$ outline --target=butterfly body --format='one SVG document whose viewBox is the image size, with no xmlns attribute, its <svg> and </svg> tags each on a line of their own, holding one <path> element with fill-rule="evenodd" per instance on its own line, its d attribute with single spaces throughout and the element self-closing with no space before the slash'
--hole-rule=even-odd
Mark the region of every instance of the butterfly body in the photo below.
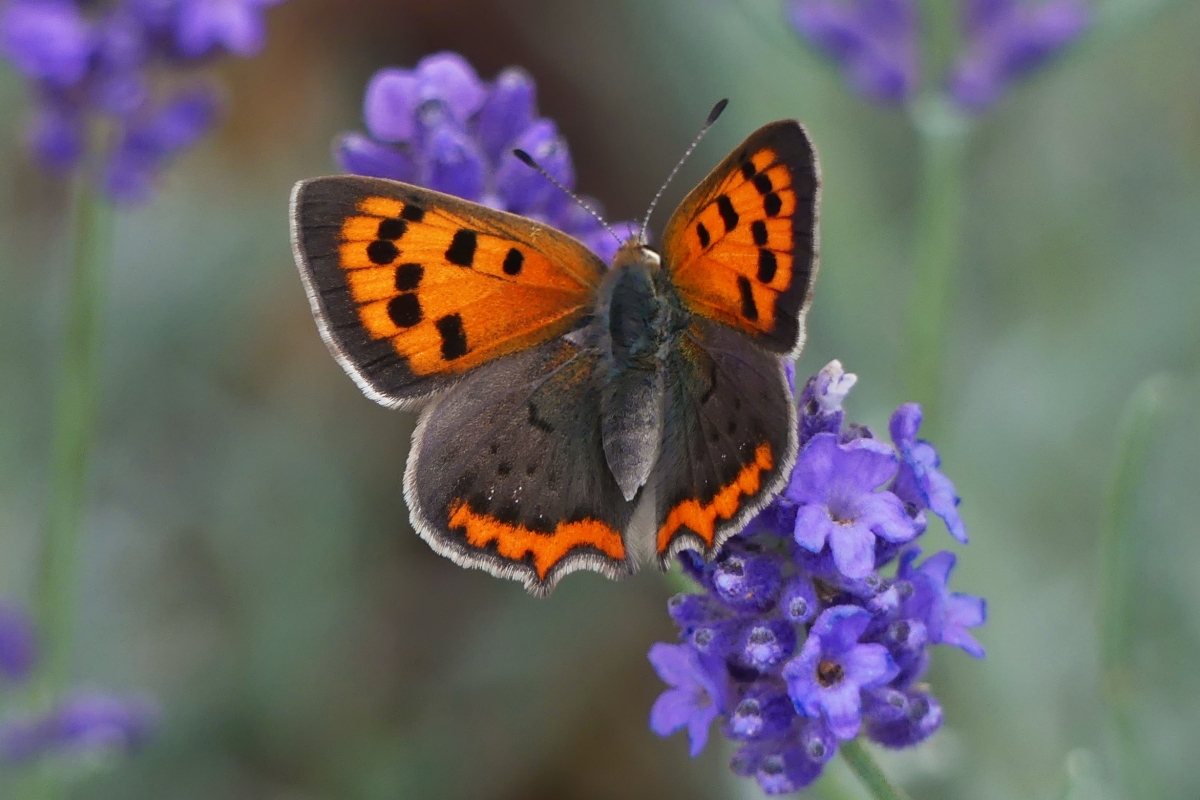
<svg viewBox="0 0 1200 800">
<path fill-rule="evenodd" d="M 668 224 L 661 255 L 636 236 L 622 245 L 610 269 L 574 239 L 538 223 L 407 184 L 355 177 L 320 178 L 298 184 L 293 197 L 293 239 L 298 265 L 323 337 L 333 353 L 369 396 L 386 405 L 417 407 L 421 412 L 405 476 L 405 492 L 415 529 L 439 552 L 465 565 L 521 580 L 534 594 L 546 594 L 564 574 L 585 567 L 617 578 L 635 570 L 640 550 L 653 552 L 662 566 L 680 549 L 696 549 L 709 557 L 782 487 L 797 453 L 795 410 L 782 365 L 801 347 L 804 315 L 815 274 L 816 160 L 807 138 L 797 123 L 781 121 L 754 134 L 689 195 Z"/>
</svg>

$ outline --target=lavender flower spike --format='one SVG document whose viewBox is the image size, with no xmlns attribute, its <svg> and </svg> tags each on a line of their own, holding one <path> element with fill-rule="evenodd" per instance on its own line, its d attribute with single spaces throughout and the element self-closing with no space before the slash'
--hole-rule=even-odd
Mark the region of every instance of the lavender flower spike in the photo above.
<svg viewBox="0 0 1200 800">
<path fill-rule="evenodd" d="M 572 190 L 576 175 L 568 146 L 553 121 L 536 115 L 536 86 L 527 72 L 511 66 L 489 83 L 482 80 L 462 55 L 445 52 L 427 56 L 411 69 L 386 68 L 376 73 L 367 85 L 362 112 L 368 135 L 347 132 L 335 142 L 335 157 L 346 172 L 410 182 L 544 222 L 574 236 L 608 262 L 619 244 L 600 224 L 542 176 L 512 155 L 514 147 L 528 152 L 563 185 Z M 634 223 L 614 223 L 618 236 L 631 234 Z M 584 197 L 590 206 L 599 210 L 598 202 Z"/>
<path fill-rule="evenodd" d="M 89 129 L 99 122 L 112 131 L 113 147 L 99 172 L 102 192 L 112 201 L 128 205 L 147 201 L 166 162 L 189 147 L 210 130 L 217 116 L 217 94 L 205 84 L 185 85 L 174 75 L 223 52 L 247 56 L 260 52 L 265 40 L 264 10 L 282 0 L 116 0 L 105 4 L 78 0 L 12 0 L 0 9 L 0 54 L 26 78 L 34 107 L 27 137 L 32 154 L 48 169 L 69 175 L 82 164 Z"/>
<path fill-rule="evenodd" d="M 967 43 L 949 79 L 949 94 L 957 104 L 969 111 L 978 113 L 997 102 L 1007 88 L 1019 78 L 1041 67 L 1079 37 L 1090 21 L 1090 11 L 1082 0 L 1049 0 L 1037 6 L 1017 0 L 965 0 L 963 26 Z"/>
<path fill-rule="evenodd" d="M 649 659 L 670 687 L 655 704 L 650 727 L 661 736 L 685 726 L 692 735 L 693 754 L 699 751 L 715 718 L 723 735 L 739 744 L 730 766 L 735 774 L 753 779 L 771 796 L 802 790 L 816 780 L 842 741 L 861 733 L 885 747 L 909 747 L 935 734 L 944 720 L 941 706 L 922 679 L 929 665 L 931 645 L 948 644 L 982 657 L 983 649 L 969 631 L 985 621 L 986 607 L 983 599 L 950 592 L 947 585 L 955 556 L 940 552 L 917 565 L 920 549 L 911 543 L 926 530 L 923 496 L 914 464 L 929 474 L 938 467 L 932 446 L 915 438 L 921 417 L 917 405 L 901 406 L 892 417 L 894 448 L 874 438 L 869 429 L 845 421 L 844 400 L 855 380 L 835 360 L 803 384 L 798 421 L 802 448 L 788 488 L 708 562 L 689 550 L 678 555 L 685 574 L 697 584 L 698 592 L 673 596 L 667 606 L 682 643 L 654 645 Z M 898 567 L 891 578 L 882 571 L 898 559 Z"/>
<path fill-rule="evenodd" d="M 788 18 L 796 32 L 841 67 L 849 83 L 866 98 L 879 103 L 901 103 L 911 98 L 917 89 L 919 73 L 917 12 L 914 0 L 791 0 L 787 7 Z"/>
<path fill-rule="evenodd" d="M 69 697 L 49 713 L 0 722 L 0 762 L 22 763 L 54 753 L 67 752 L 84 755 L 133 751 L 145 743 L 158 725 L 159 711 L 155 703 L 144 697 L 127 697 L 97 692 L 82 692 Z"/>
</svg>

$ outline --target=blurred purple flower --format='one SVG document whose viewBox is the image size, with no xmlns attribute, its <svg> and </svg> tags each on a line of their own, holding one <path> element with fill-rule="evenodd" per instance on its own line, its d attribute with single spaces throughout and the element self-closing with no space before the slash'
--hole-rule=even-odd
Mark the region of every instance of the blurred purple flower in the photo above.
<svg viewBox="0 0 1200 800">
<path fill-rule="evenodd" d="M 709 727 L 721 712 L 725 696 L 722 676 L 712 674 L 695 651 L 684 645 L 672 645 L 660 643 L 650 648 L 649 659 L 660 677 L 671 687 L 658 698 L 651 711 L 650 724 L 652 729 L 662 737 L 682 728 L 687 728 L 690 741 L 690 752 L 693 758 L 700 753 L 707 742 Z"/>
<path fill-rule="evenodd" d="M 36 638 L 33 621 L 23 609 L 16 605 L 0 601 L 0 677 L 12 681 L 21 681 L 28 677 L 36 656 Z"/>
<path fill-rule="evenodd" d="M 343 133 L 333 146 L 339 166 L 347 172 L 410 182 L 544 222 L 574 236 L 608 262 L 620 244 L 589 213 L 580 208 L 550 182 L 511 154 L 514 148 L 524 149 L 551 175 L 570 190 L 575 186 L 575 171 L 568 147 L 553 121 L 537 116 L 535 83 L 526 71 L 514 67 L 503 70 L 491 84 L 481 80 L 468 62 L 457 53 L 445 52 L 426 56 L 413 69 L 384 68 L 370 79 L 364 93 L 363 118 L 367 133 Z M 612 224 L 619 238 L 634 232 L 634 222 Z M 583 198 L 597 212 L 602 211 L 595 199 Z"/>
<path fill-rule="evenodd" d="M 789 20 L 798 34 L 840 66 L 854 89 L 870 100 L 883 103 L 901 103 L 911 98 L 917 89 L 919 73 L 917 10 L 913 0 L 790 0 L 787 9 Z"/>
<path fill-rule="evenodd" d="M 14 0 L 0 11 L 0 54 L 9 60 L 17 70 L 29 78 L 46 82 L 50 86 L 62 88 L 75 85 L 84 78 L 95 45 L 92 28 L 77 5 L 69 0 Z"/>
<path fill-rule="evenodd" d="M 794 533 L 797 543 L 816 554 L 828 544 L 838 569 L 848 578 L 863 578 L 874 569 L 876 535 L 892 543 L 907 542 L 916 536 L 917 530 L 899 498 L 888 491 L 875 491 L 896 474 L 898 462 L 895 452 L 889 447 L 873 439 L 862 438 L 840 445 L 837 434 L 821 433 L 813 437 L 799 455 L 784 497 L 800 505 L 795 522 Z"/>
<path fill-rule="evenodd" d="M 659 700 L 673 715 L 658 711 L 650 727 L 661 736 L 689 726 L 694 752 L 716 718 L 724 735 L 740 744 L 730 764 L 736 774 L 754 778 L 767 794 L 793 793 L 813 783 L 840 742 L 861 732 L 884 747 L 906 747 L 929 737 L 942 725 L 942 708 L 920 679 L 927 669 L 931 644 L 951 644 L 981 657 L 983 650 L 967 631 L 985 621 L 983 600 L 950 592 L 946 586 L 954 556 L 942 552 L 916 565 L 919 549 L 910 543 L 925 532 L 924 512 L 877 487 L 891 480 L 906 456 L 874 438 L 866 427 L 845 423 L 843 403 L 855 379 L 833 361 L 803 385 L 798 423 L 804 443 L 788 490 L 759 514 L 741 534 L 727 542 L 710 563 L 688 550 L 677 555 L 685 573 L 698 584 L 698 593 L 675 595 L 667 605 L 682 643 L 655 645 L 649 657 L 671 688 Z M 838 520 L 867 527 L 872 542 L 866 575 L 838 561 L 835 548 L 806 546 L 795 536 L 802 511 L 808 506 L 819 508 L 815 524 L 831 542 Z M 886 514 L 903 541 L 893 542 L 874 534 L 859 503 L 883 496 Z M 896 437 L 898 450 L 916 444 L 914 406 L 903 406 L 894 417 L 907 425 Z M 891 578 L 878 571 L 895 562 L 899 565 Z M 714 692 L 719 674 L 721 701 L 708 703 Z"/>
<path fill-rule="evenodd" d="M 68 697 L 48 713 L 0 722 L 0 762 L 21 763 L 58 753 L 86 754 L 131 752 L 146 742 L 158 724 L 159 712 L 153 701 L 143 697 L 121 696 L 96 692 L 83 692 Z"/>
<path fill-rule="evenodd" d="M 968 111 L 978 113 L 993 105 L 1010 85 L 1019 78 L 1043 66 L 1082 34 L 1090 21 L 1090 11 L 1083 0 L 1051 0 L 1035 5 L 1017 0 L 964 0 L 962 21 L 966 43 L 949 80 L 949 93 L 952 99 Z"/>
<path fill-rule="evenodd" d="M 204 56 L 221 47 L 238 56 L 249 57 L 260 52 L 265 42 L 266 28 L 263 13 L 266 8 L 277 4 L 283 0 L 180 0 L 176 22 L 176 42 L 183 56 L 194 58 Z"/>
<path fill-rule="evenodd" d="M 65 174 L 80 168 L 94 120 L 104 119 L 114 135 L 98 176 L 104 193 L 117 203 L 141 203 L 150 199 L 158 176 L 168 161 L 198 141 L 214 125 L 218 97 L 210 87 L 194 86 L 167 91 L 158 84 L 179 85 L 179 81 L 165 74 L 185 70 L 193 61 L 223 51 L 246 57 L 260 51 L 265 37 L 263 11 L 282 0 L 114 0 L 104 5 L 76 0 L 12 0 L 0 10 L 0 53 L 27 79 L 35 104 L 27 138 L 29 148 L 44 167 Z"/>
</svg>

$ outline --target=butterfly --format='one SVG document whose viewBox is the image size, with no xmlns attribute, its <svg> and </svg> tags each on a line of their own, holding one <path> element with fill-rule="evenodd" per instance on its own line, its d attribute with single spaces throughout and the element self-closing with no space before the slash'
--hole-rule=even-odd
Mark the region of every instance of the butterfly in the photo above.
<svg viewBox="0 0 1200 800">
<path fill-rule="evenodd" d="M 785 485 L 798 452 L 796 410 L 783 365 L 799 354 L 817 266 L 818 166 L 815 151 L 802 125 L 790 120 L 764 125 L 730 154 L 685 199 L 667 223 L 659 253 L 642 231 L 622 243 L 610 268 L 581 243 L 548 225 L 417 186 L 358 176 L 319 177 L 296 184 L 290 204 L 294 255 L 321 335 L 333 355 L 368 397 L 388 407 L 420 409 L 403 479 L 413 527 L 434 549 L 457 563 L 523 582 L 529 592 L 544 597 L 567 573 L 587 568 L 618 579 L 649 558 L 665 569 L 674 553 L 690 548 L 709 558 Z"/>
</svg>

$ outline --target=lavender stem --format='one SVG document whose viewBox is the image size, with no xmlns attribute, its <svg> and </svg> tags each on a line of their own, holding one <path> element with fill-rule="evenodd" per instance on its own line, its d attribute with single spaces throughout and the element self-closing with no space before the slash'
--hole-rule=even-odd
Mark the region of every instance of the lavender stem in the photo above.
<svg viewBox="0 0 1200 800">
<path fill-rule="evenodd" d="M 1120 430 L 1114 471 L 1109 491 L 1107 521 L 1100 542 L 1100 611 L 1099 624 L 1102 690 L 1107 702 L 1110 730 L 1117 749 L 1117 760 L 1127 796 L 1134 800 L 1162 797 L 1155 771 L 1147 762 L 1144 745 L 1136 724 L 1133 666 L 1133 609 L 1139 577 L 1138 561 L 1137 498 L 1149 457 L 1162 429 L 1172 391 L 1172 377 L 1166 374 L 1157 374 L 1142 381 L 1127 401 Z"/>
<path fill-rule="evenodd" d="M 862 782 L 875 800 L 909 800 L 908 795 L 899 788 L 891 784 L 874 758 L 858 739 L 842 742 L 839 749 L 841 756 Z"/>
<path fill-rule="evenodd" d="M 80 176 L 75 205 L 73 267 L 69 282 L 62 358 L 53 420 L 52 473 L 38 592 L 38 620 L 44 651 L 39 689 L 56 695 L 67 687 L 83 510 L 94 427 L 101 290 L 111 247 L 112 209 L 90 185 L 91 175 Z"/>
</svg>

